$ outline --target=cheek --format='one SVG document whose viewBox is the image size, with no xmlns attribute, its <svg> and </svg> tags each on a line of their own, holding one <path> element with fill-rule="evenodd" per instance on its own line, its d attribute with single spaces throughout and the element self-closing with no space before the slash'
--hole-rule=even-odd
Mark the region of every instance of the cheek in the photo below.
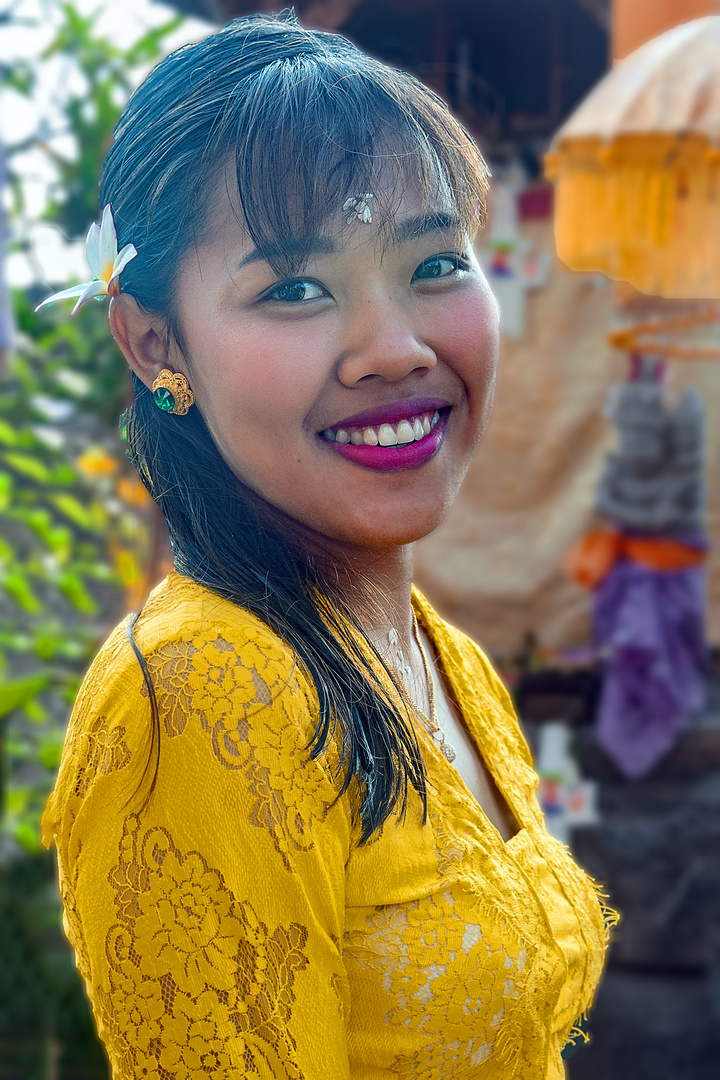
<svg viewBox="0 0 720 1080">
<path fill-rule="evenodd" d="M 308 395 L 313 393 L 313 376 L 318 366 L 311 359 L 318 354 L 301 332 L 292 334 L 286 329 L 269 333 L 266 326 L 261 332 L 254 326 L 241 325 L 216 334 L 202 343 L 201 351 L 195 353 L 195 364 L 200 380 L 200 401 L 204 411 L 220 418 L 242 418 L 246 425 L 268 429 L 268 416 L 278 422 L 281 430 L 283 414 L 293 413 L 301 416 L 308 406 Z"/>
<path fill-rule="evenodd" d="M 496 304 L 489 290 L 450 306 L 445 315 L 442 327 L 438 327 L 438 341 L 442 343 L 439 348 L 445 359 L 465 385 L 471 408 L 482 412 L 492 401 L 498 360 L 499 340 L 499 324 Z"/>
</svg>

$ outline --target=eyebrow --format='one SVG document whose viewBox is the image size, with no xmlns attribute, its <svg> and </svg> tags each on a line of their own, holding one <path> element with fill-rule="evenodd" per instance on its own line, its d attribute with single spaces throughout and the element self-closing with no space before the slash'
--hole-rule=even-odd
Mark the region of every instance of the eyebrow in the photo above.
<svg viewBox="0 0 720 1080">
<path fill-rule="evenodd" d="M 238 270 L 254 262 L 263 261 L 270 263 L 284 259 L 301 264 L 314 255 L 337 253 L 337 245 L 329 236 L 315 236 L 317 237 L 295 238 L 281 244 L 273 244 L 251 250 L 238 264 Z M 421 214 L 404 220 L 391 231 L 391 243 L 396 246 L 418 239 L 429 233 L 440 231 L 460 232 L 462 227 L 461 218 L 454 212 L 434 211 L 430 213 Z"/>
<path fill-rule="evenodd" d="M 298 238 L 289 240 L 283 243 L 273 244 L 251 250 L 238 264 L 238 270 L 253 262 L 262 261 L 271 263 L 283 260 L 296 261 L 300 263 L 314 255 L 323 254 L 332 254 L 336 252 L 336 245 L 330 237 L 320 236 L 316 237 Z"/>
<path fill-rule="evenodd" d="M 461 231 L 462 225 L 459 215 L 452 212 L 434 211 L 430 213 L 423 214 L 404 220 L 393 230 L 392 243 L 397 245 L 420 238 L 429 233 L 437 231 L 448 231 L 457 232 Z"/>
</svg>

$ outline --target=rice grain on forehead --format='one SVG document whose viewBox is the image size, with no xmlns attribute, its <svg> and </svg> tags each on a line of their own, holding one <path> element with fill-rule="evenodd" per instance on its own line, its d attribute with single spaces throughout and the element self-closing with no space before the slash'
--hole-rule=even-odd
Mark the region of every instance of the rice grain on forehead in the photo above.
<svg viewBox="0 0 720 1080">
<path fill-rule="evenodd" d="M 250 235 L 258 248 L 282 252 L 284 240 L 317 236 L 327 221 L 335 229 L 342 222 L 341 211 L 346 198 L 366 192 L 373 192 L 373 222 L 382 229 L 386 228 L 403 193 L 411 186 L 424 210 L 449 203 L 467 227 L 474 203 L 485 193 L 478 190 L 478 173 L 465 174 L 453 157 L 446 125 L 435 131 L 428 121 L 438 119 L 429 108 L 425 117 L 400 100 L 394 74 L 379 66 L 370 72 L 353 70 L 349 62 L 331 57 L 320 66 L 312 56 L 277 63 L 261 72 L 252 98 L 230 120 L 235 126 L 235 161 L 238 193 Z M 299 258 L 295 241 L 285 252 L 289 264 Z"/>
<path fill-rule="evenodd" d="M 306 31 L 293 19 L 257 17 L 237 20 L 216 35 L 171 54 L 154 69 L 129 102 L 118 125 L 101 177 L 101 204 L 112 204 L 120 245 L 132 241 L 139 253 L 124 275 L 123 288 L 149 309 L 165 314 L 173 324 L 172 300 L 174 280 L 185 252 L 205 236 L 210 225 L 211 195 L 224 172 L 231 204 L 241 206 L 245 224 L 254 243 L 280 273 L 303 261 L 302 242 L 342 223 L 341 209 L 347 198 L 373 191 L 372 222 L 386 232 L 402 194 L 411 187 L 422 209 L 452 208 L 463 229 L 476 229 L 483 221 L 488 172 L 476 146 L 439 98 L 411 76 L 379 64 L 338 35 Z M 233 160 L 236 192 L 226 166 Z"/>
</svg>

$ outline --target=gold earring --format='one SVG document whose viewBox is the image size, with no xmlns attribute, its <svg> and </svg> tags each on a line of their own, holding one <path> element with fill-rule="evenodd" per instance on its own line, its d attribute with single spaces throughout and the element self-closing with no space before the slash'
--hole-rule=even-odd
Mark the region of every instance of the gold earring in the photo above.
<svg viewBox="0 0 720 1080">
<path fill-rule="evenodd" d="M 182 416 L 186 414 L 194 403 L 195 399 L 185 376 L 180 373 L 174 373 L 167 369 L 162 369 L 152 385 L 153 400 L 159 409 L 174 415 Z"/>
</svg>

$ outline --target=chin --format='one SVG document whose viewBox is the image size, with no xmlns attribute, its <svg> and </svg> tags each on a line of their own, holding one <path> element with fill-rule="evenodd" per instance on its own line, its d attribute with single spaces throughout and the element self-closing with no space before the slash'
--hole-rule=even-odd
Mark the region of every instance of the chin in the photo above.
<svg viewBox="0 0 720 1080">
<path fill-rule="evenodd" d="M 441 511 L 435 509 L 432 513 L 421 515 L 411 521 L 398 521 L 396 513 L 389 514 L 387 520 L 378 519 L 376 515 L 372 521 L 360 523 L 349 533 L 345 530 L 330 538 L 367 549 L 383 549 L 406 546 L 415 543 L 431 533 L 442 521 L 450 508 L 451 502 Z"/>
</svg>

